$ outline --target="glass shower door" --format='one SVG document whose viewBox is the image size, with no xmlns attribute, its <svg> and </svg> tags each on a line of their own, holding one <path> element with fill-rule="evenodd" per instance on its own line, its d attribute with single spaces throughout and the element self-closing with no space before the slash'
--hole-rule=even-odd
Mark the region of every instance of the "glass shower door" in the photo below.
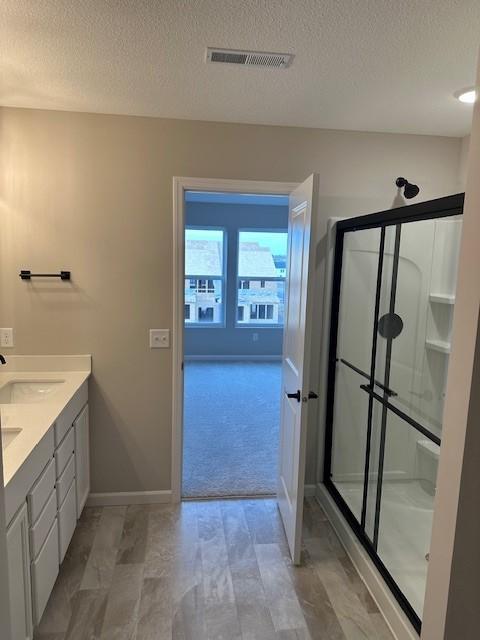
<svg viewBox="0 0 480 640">
<path fill-rule="evenodd" d="M 372 327 L 374 323 L 382 232 L 378 228 L 345 235 L 343 251 L 342 280 L 339 309 L 334 410 L 333 420 L 334 424 L 332 446 L 332 482 L 358 521 L 362 521 L 365 463 L 366 457 L 369 399 L 361 388 L 362 384 L 368 383 L 371 377 L 373 336 Z"/>
<path fill-rule="evenodd" d="M 427 572 L 436 480 L 436 465 L 432 463 L 439 453 L 440 441 L 422 408 L 424 358 L 428 316 L 428 305 L 435 234 L 435 221 L 427 220 L 388 227 L 386 231 L 375 359 L 375 376 L 381 380 L 385 387 L 383 391 L 364 389 L 373 400 L 368 488 L 366 507 L 365 530 L 378 556 L 417 615 L 421 620 Z M 425 463 L 431 465 L 426 475 Z M 423 476 L 419 467 L 423 460 Z"/>
<path fill-rule="evenodd" d="M 336 246 L 330 343 L 325 470 L 325 484 L 417 630 L 421 627 L 441 435 L 441 428 L 461 222 L 456 216 L 459 207 L 444 208 L 418 220 L 407 214 L 413 208 L 405 207 L 405 219 L 399 212 L 385 212 L 385 219 L 363 227 L 355 221 L 364 221 L 372 216 L 340 223 Z"/>
</svg>

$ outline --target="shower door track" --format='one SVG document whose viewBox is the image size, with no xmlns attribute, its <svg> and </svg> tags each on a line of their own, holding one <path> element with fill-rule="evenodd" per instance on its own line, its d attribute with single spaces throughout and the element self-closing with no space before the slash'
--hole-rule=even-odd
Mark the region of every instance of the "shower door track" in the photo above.
<svg viewBox="0 0 480 640">
<path fill-rule="evenodd" d="M 340 510 L 417 632 L 421 632 L 421 620 L 377 553 L 378 533 L 382 484 L 381 474 L 383 470 L 383 451 L 385 446 L 386 414 L 390 410 L 431 441 L 440 446 L 441 439 L 424 426 L 409 416 L 388 400 L 396 395 L 389 387 L 391 339 L 388 340 L 384 383 L 375 379 L 375 373 L 378 321 L 386 227 L 396 226 L 396 233 L 390 307 L 390 312 L 395 308 L 396 275 L 398 263 L 401 225 L 405 223 L 461 215 L 463 211 L 464 194 L 462 193 L 426 202 L 348 219 L 337 222 L 334 259 L 327 386 L 326 428 L 325 437 L 324 484 Z M 337 346 L 344 234 L 349 232 L 380 227 L 381 232 L 378 264 L 370 373 L 363 371 L 351 363 L 337 356 Z M 357 519 L 332 481 L 331 475 L 336 367 L 339 360 L 369 382 L 361 386 L 369 397 L 361 522 Z M 369 474 L 373 403 L 374 399 L 382 405 L 382 416 L 375 512 L 375 521 L 373 542 L 365 531 L 366 508 Z M 374 385 L 383 390 L 383 396 L 375 392 Z"/>
</svg>

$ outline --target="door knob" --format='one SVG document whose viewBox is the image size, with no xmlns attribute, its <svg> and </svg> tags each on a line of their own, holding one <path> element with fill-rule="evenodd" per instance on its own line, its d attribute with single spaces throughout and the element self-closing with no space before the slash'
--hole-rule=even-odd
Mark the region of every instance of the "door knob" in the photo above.
<svg viewBox="0 0 480 640">
<path fill-rule="evenodd" d="M 296 390 L 298 391 L 294 393 L 288 393 L 286 394 L 288 398 L 295 399 L 300 403 L 301 399 L 301 392 L 300 390 Z"/>
</svg>

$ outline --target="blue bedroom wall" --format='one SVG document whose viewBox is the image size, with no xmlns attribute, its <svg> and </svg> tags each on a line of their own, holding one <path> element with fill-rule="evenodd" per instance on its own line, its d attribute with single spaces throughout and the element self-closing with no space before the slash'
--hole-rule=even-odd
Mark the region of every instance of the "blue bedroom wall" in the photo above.
<svg viewBox="0 0 480 640">
<path fill-rule="evenodd" d="M 211 226 L 225 228 L 227 236 L 227 265 L 226 326 L 222 328 L 199 328 L 189 327 L 185 329 L 184 350 L 186 356 L 250 356 L 280 356 L 282 351 L 283 330 L 279 328 L 245 327 L 235 328 L 236 300 L 237 240 L 238 229 L 288 229 L 288 205 L 254 204 L 236 204 L 230 203 L 190 201 L 186 199 L 186 226 Z"/>
</svg>

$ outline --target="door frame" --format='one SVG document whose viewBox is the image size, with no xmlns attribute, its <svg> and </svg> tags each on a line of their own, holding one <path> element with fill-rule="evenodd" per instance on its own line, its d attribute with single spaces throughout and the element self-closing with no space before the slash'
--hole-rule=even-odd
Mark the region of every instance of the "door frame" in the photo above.
<svg viewBox="0 0 480 640">
<path fill-rule="evenodd" d="M 367 215 L 339 220 L 335 224 L 334 253 L 330 315 L 330 330 L 328 348 L 327 397 L 325 424 L 325 432 L 323 470 L 323 484 L 379 572 L 403 611 L 419 635 L 421 628 L 421 621 L 410 603 L 382 561 L 375 548 L 365 532 L 364 522 L 359 522 L 338 490 L 331 479 L 332 448 L 333 444 L 335 387 L 337 364 L 337 348 L 344 238 L 345 233 L 375 228 L 381 229 L 418 221 L 463 215 L 464 194 L 461 193 L 433 200 Z M 370 403 L 373 397 L 384 406 L 398 415 L 415 429 L 440 445 L 440 438 L 434 437 L 423 426 L 389 403 L 384 392 L 383 397 L 369 390 Z M 367 431 L 367 438 L 365 458 L 364 491 L 369 470 L 369 431 Z M 363 498 L 362 521 L 364 520 L 365 492 Z M 374 318 L 373 330 L 376 334 L 377 318 Z M 373 368 L 369 385 L 371 386 L 375 370 Z M 381 283 L 377 280 L 377 299 Z M 372 361 L 375 361 L 373 347 L 372 348 Z M 377 481 L 381 485 L 381 474 Z M 379 506 L 377 501 L 376 510 L 377 515 Z M 343 363 L 352 368 L 351 363 Z"/>
<path fill-rule="evenodd" d="M 173 314 L 172 337 L 172 430 L 171 501 L 177 503 L 181 501 L 182 485 L 183 443 L 183 399 L 184 389 L 182 368 L 184 357 L 184 269 L 185 244 L 184 239 L 185 217 L 185 192 L 190 190 L 199 191 L 227 192 L 272 195 L 288 195 L 297 187 L 299 183 L 285 182 L 221 179 L 215 178 L 173 177 Z"/>
</svg>

